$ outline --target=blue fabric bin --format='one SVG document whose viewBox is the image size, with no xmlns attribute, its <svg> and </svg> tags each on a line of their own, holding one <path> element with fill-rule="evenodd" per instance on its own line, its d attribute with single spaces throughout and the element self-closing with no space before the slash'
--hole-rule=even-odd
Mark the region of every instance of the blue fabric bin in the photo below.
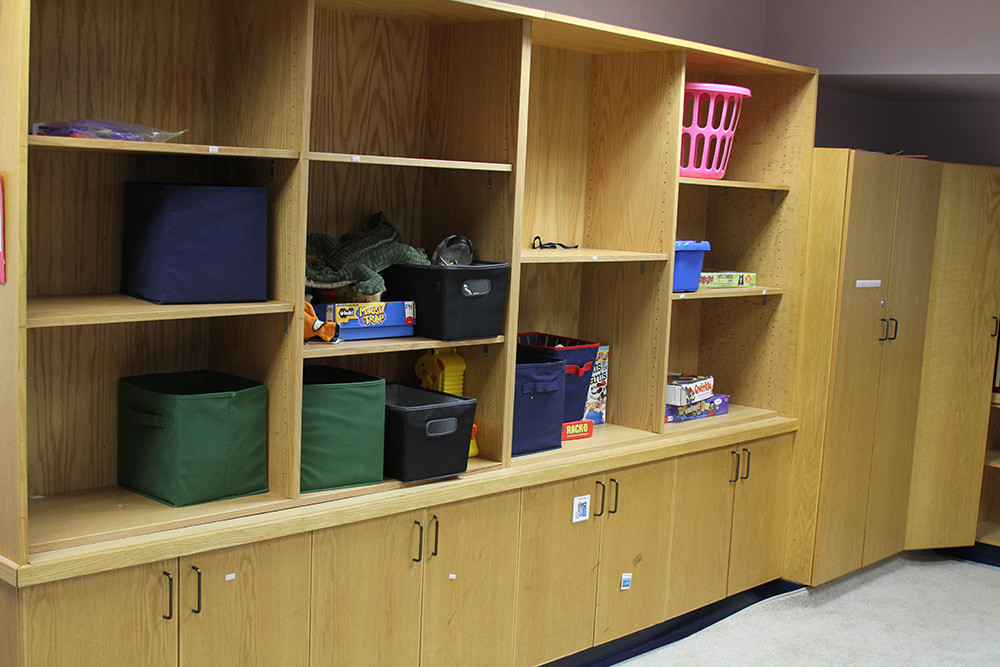
<svg viewBox="0 0 1000 667">
<path fill-rule="evenodd" d="M 699 242 L 677 240 L 675 244 L 673 284 L 673 292 L 693 292 L 698 290 L 704 255 L 705 252 L 710 250 L 710 244 L 707 240 Z"/>
<path fill-rule="evenodd" d="M 561 447 L 565 383 L 566 377 L 566 361 L 533 349 L 519 346 L 516 359 L 512 454 L 519 455 Z"/>
<path fill-rule="evenodd" d="M 122 243 L 123 254 L 121 292 L 160 304 L 241 302 L 265 301 L 267 296 L 267 189 L 262 187 L 187 185 L 130 182 L 125 184 Z"/>
<path fill-rule="evenodd" d="M 537 332 L 518 333 L 518 345 L 542 352 L 565 361 L 565 380 L 563 422 L 573 422 L 582 420 L 586 410 L 586 402 L 592 375 L 592 370 L 600 343 L 596 342 Z"/>
</svg>

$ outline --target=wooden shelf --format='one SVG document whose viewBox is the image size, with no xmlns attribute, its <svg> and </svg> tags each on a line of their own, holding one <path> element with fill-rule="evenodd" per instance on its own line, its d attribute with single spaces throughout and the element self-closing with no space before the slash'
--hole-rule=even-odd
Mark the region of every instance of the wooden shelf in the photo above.
<svg viewBox="0 0 1000 667">
<path fill-rule="evenodd" d="M 159 305 L 121 294 L 105 294 L 107 295 L 51 296 L 29 297 L 27 304 L 27 328 L 74 326 L 98 324 L 255 315 L 293 312 L 294 308 L 292 304 L 276 301 L 240 303 Z"/>
<path fill-rule="evenodd" d="M 34 135 L 28 135 L 28 146 L 32 148 L 105 152 L 123 152 L 145 154 L 210 155 L 237 157 L 288 159 L 297 159 L 300 153 L 295 150 L 248 147 L 219 146 L 196 144 L 147 142 L 67 137 L 57 137 Z"/>
<path fill-rule="evenodd" d="M 982 521 L 978 524 L 976 541 L 996 546 L 1000 546 L 1000 522 L 996 521 Z"/>
<path fill-rule="evenodd" d="M 784 291 L 780 288 L 761 286 L 756 286 L 754 287 L 730 288 L 700 289 L 694 292 L 678 293 L 672 293 L 671 299 L 677 301 L 681 300 L 704 299 L 737 298 L 759 296 L 781 295 Z"/>
<path fill-rule="evenodd" d="M 790 185 L 752 182 L 746 181 L 735 181 L 704 179 L 685 177 L 679 177 L 678 182 L 683 184 L 723 188 L 731 188 L 757 190 L 789 192 Z"/>
<path fill-rule="evenodd" d="M 1000 393 L 993 393 L 991 397 L 991 407 L 1000 407 Z"/>
<path fill-rule="evenodd" d="M 504 335 L 491 338 L 473 339 L 449 341 L 420 337 L 405 337 L 342 341 L 334 343 L 318 342 L 308 342 L 304 343 L 303 358 L 321 358 L 418 350 L 498 344 L 505 341 Z"/>
<path fill-rule="evenodd" d="M 730 404 L 727 414 L 677 422 L 665 423 L 663 429 L 664 435 L 692 435 L 721 428 L 747 424 L 773 417 L 779 416 L 777 411 L 735 404 Z"/>
<path fill-rule="evenodd" d="M 1000 449 L 990 449 L 992 450 L 987 450 L 985 460 L 985 466 L 990 467 L 996 468 L 1000 468 Z"/>
<path fill-rule="evenodd" d="M 104 487 L 29 499 L 29 550 L 32 554 L 218 521 L 376 493 L 413 485 L 386 479 L 383 483 L 304 493 L 297 499 L 287 499 L 271 492 L 204 503 L 185 507 L 173 507 L 119 487 Z M 467 475 L 501 468 L 501 463 L 477 457 L 469 460 Z"/>
<path fill-rule="evenodd" d="M 512 172 L 512 165 L 507 163 L 500 163 L 465 161 L 424 158 L 414 158 L 395 156 L 368 155 L 324 152 L 309 152 L 309 160 L 324 162 L 335 162 L 339 163 L 415 167 L 445 169 L 498 172 Z"/>
<path fill-rule="evenodd" d="M 602 262 L 670 261 L 668 254 L 624 251 L 589 248 L 573 248 L 571 249 L 522 249 L 521 263 L 579 263 Z"/>
</svg>

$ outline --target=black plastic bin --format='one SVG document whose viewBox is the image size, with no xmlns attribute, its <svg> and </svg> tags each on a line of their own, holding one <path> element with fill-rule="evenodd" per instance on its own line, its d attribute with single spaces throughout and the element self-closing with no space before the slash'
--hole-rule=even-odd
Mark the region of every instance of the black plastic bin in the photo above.
<svg viewBox="0 0 1000 667">
<path fill-rule="evenodd" d="M 518 333 L 518 346 L 533 349 L 564 360 L 566 364 L 566 382 L 564 398 L 563 422 L 573 422 L 582 420 L 585 414 L 587 397 L 592 375 L 592 370 L 600 343 L 562 336 L 536 332 Z"/>
<path fill-rule="evenodd" d="M 121 292 L 160 304 L 238 302 L 266 301 L 267 296 L 267 189 L 261 187 L 163 184 L 130 182 L 125 184 Z"/>
<path fill-rule="evenodd" d="M 122 486 L 170 505 L 180 506 L 267 491 L 267 391 L 265 385 L 255 381 L 210 371 L 183 372 L 126 377 L 119 380 L 118 453 L 118 482 Z"/>
<path fill-rule="evenodd" d="M 304 383 L 302 401 L 302 423 L 300 489 L 305 492 L 382 482 L 384 438 L 385 380 L 357 372 L 329 366 L 305 366 L 304 371 Z"/>
<path fill-rule="evenodd" d="M 385 409 L 385 476 L 406 482 L 459 475 L 466 471 L 476 407 L 476 399 L 389 382 L 386 386 Z"/>
<path fill-rule="evenodd" d="M 561 447 L 566 371 L 566 361 L 529 348 L 518 347 L 515 370 L 515 390 L 513 414 L 513 432 L 512 455 L 519 455 Z"/>
<path fill-rule="evenodd" d="M 393 266 L 383 272 L 387 287 L 386 300 L 414 301 L 416 311 L 414 335 L 443 340 L 452 340 L 495 337 L 502 333 L 504 308 L 509 275 L 509 265 L 504 263 L 477 262 L 471 265 L 423 265 L 409 264 Z"/>
</svg>

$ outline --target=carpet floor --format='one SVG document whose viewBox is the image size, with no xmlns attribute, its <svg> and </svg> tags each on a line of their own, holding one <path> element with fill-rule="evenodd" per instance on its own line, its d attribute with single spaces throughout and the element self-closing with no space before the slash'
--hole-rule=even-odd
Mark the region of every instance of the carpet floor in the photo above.
<svg viewBox="0 0 1000 667">
<path fill-rule="evenodd" d="M 919 666 L 1000 665 L 1000 568 L 942 557 L 932 552 L 908 552 L 817 587 L 801 589 L 760 602 L 684 639 L 621 663 L 630 667 L 653 667 L 663 665 L 896 665 Z"/>
</svg>

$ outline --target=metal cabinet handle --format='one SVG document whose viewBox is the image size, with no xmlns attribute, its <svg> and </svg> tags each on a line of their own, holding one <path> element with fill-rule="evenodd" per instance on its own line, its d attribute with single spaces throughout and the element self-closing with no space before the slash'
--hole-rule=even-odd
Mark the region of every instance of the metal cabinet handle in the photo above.
<svg viewBox="0 0 1000 667">
<path fill-rule="evenodd" d="M 173 619 L 174 596 L 173 578 L 172 574 L 166 571 L 162 571 L 163 576 L 167 577 L 168 583 L 168 612 L 162 619 L 169 620 Z"/>
<path fill-rule="evenodd" d="M 996 338 L 1000 332 L 1000 319 L 996 316 L 991 317 L 994 321 L 994 330 L 990 337 Z"/>
<path fill-rule="evenodd" d="M 749 478 L 750 474 L 750 460 L 751 458 L 749 449 L 743 448 L 742 450 L 746 455 L 746 462 L 745 473 L 740 479 L 744 480 Z"/>
<path fill-rule="evenodd" d="M 735 466 L 734 477 L 728 480 L 730 483 L 734 483 L 738 481 L 739 477 L 740 465 L 740 455 L 738 451 L 734 450 L 730 452 L 736 457 Z"/>
<path fill-rule="evenodd" d="M 886 318 L 879 318 L 883 326 L 883 335 L 878 339 L 880 343 L 888 340 L 888 335 L 889 323 Z"/>
<path fill-rule="evenodd" d="M 891 336 L 889 336 L 887 340 L 896 340 L 898 332 L 898 321 L 894 318 L 889 318 L 889 321 L 893 323 L 893 327 Z"/>
<path fill-rule="evenodd" d="M 602 516 L 604 513 L 605 507 L 606 485 L 601 481 L 596 481 L 596 484 L 601 487 L 601 508 L 599 512 L 593 515 L 596 517 Z"/>
<path fill-rule="evenodd" d="M 609 514 L 613 514 L 617 513 L 618 509 L 620 492 L 620 485 L 618 480 L 614 478 L 609 479 L 614 485 L 615 489 L 614 502 L 613 509 L 609 510 Z"/>
<path fill-rule="evenodd" d="M 197 606 L 190 611 L 196 614 L 200 614 L 202 610 L 202 571 L 198 567 L 192 566 L 192 570 L 197 573 Z"/>
<path fill-rule="evenodd" d="M 439 519 L 435 514 L 432 518 L 435 528 L 434 542 L 434 546 L 430 556 L 438 556 L 439 536 Z"/>
<path fill-rule="evenodd" d="M 419 527 L 418 552 L 418 556 L 412 559 L 413 562 L 421 562 L 423 557 L 423 547 L 424 527 L 420 521 L 414 521 L 414 524 Z"/>
</svg>

